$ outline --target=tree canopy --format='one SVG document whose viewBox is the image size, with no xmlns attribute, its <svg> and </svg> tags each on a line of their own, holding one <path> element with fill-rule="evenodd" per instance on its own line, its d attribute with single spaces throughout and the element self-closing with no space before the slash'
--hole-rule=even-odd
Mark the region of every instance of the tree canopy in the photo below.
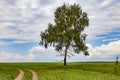
<svg viewBox="0 0 120 80">
<path fill-rule="evenodd" d="M 83 53 L 85 55 L 89 55 L 87 50 L 88 48 L 85 43 L 86 37 L 88 36 L 84 33 L 85 27 L 87 27 L 89 24 L 89 20 L 86 12 L 83 12 L 80 6 L 76 4 L 72 5 L 68 5 L 64 4 L 62 6 L 57 8 L 54 14 L 55 19 L 54 20 L 55 23 L 53 24 L 49 23 L 48 25 L 48 29 L 47 29 L 43 32 L 41 32 L 40 37 L 41 35 L 41 39 L 40 43 L 42 46 L 43 44 L 45 48 L 49 48 L 47 47 L 52 46 L 56 48 L 54 49 L 60 53 L 63 51 L 64 53 L 64 64 L 66 67 L 66 58 L 69 50 L 70 53 L 71 51 L 75 53 Z"/>
</svg>

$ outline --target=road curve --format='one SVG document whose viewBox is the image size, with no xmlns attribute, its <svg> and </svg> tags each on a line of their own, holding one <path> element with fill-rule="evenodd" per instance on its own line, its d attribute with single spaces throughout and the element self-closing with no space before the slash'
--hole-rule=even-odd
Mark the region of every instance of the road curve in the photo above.
<svg viewBox="0 0 120 80">
<path fill-rule="evenodd" d="M 35 70 L 30 69 L 29 70 L 32 74 L 32 80 L 38 80 L 38 76 L 37 72 L 33 71 Z"/>
<path fill-rule="evenodd" d="M 24 75 L 24 71 L 20 69 L 19 68 L 19 72 L 18 76 L 13 80 L 22 80 L 22 79 Z"/>
</svg>

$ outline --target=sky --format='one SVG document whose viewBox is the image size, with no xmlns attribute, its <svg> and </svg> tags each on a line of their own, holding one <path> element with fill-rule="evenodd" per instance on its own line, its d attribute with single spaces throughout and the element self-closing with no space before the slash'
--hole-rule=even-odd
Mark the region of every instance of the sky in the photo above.
<svg viewBox="0 0 120 80">
<path fill-rule="evenodd" d="M 68 56 L 67 61 L 114 61 L 116 57 L 116 56 L 120 56 L 120 0 L 0 0 L 0 62 L 48 62 L 59 61 L 63 60 L 63 57 L 58 57 L 58 52 L 55 51 L 53 47 L 46 49 L 42 46 L 39 45 L 41 31 L 43 31 L 48 28 L 48 23 L 54 23 L 54 13 L 57 7 L 58 7 L 64 4 L 62 3 L 71 4 L 69 5 L 75 4 L 75 3 L 80 5 L 83 11 L 88 13 L 89 21 L 89 26 L 85 29 L 85 33 L 88 35 L 86 41 L 86 43 L 89 48 L 88 50 L 90 55 L 89 56 L 85 56 L 82 54 L 74 54 L 74 56 L 69 57 Z"/>
</svg>

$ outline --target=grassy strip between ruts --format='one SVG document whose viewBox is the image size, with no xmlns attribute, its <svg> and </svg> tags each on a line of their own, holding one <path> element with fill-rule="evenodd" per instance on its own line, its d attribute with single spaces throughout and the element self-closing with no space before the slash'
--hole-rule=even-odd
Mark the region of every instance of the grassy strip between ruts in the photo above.
<svg viewBox="0 0 120 80">
<path fill-rule="evenodd" d="M 22 80 L 32 80 L 32 74 L 27 70 L 29 69 L 25 68 L 22 70 L 24 71 L 24 75 Z"/>
</svg>

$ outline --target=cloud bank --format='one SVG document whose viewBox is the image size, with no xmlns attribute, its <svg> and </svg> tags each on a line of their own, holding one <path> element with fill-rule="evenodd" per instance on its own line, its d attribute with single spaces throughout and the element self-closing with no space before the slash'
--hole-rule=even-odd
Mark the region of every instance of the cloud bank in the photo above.
<svg viewBox="0 0 120 80">
<path fill-rule="evenodd" d="M 110 42 L 110 43 L 105 45 L 105 44 L 102 45 L 98 47 L 93 48 L 91 45 L 87 45 L 89 46 L 89 50 L 90 56 L 89 57 L 93 58 L 91 57 L 104 58 L 102 59 L 109 58 L 113 58 L 117 56 L 120 56 L 120 48 L 119 50 L 120 44 L 120 40 L 112 42 Z"/>
<path fill-rule="evenodd" d="M 120 22 L 119 24 L 120 18 L 119 13 L 120 15 L 119 7 L 120 3 L 119 0 L 100 0 L 102 1 L 94 0 L 91 1 L 87 0 L 57 0 L 53 1 L 43 0 L 5 0 L 0 0 L 0 35 L 0 39 L 13 39 L 27 41 L 36 42 L 37 40 L 37 43 L 40 39 L 39 35 L 41 31 L 45 30 L 47 28 L 47 24 L 50 22 L 54 23 L 53 22 L 54 18 L 54 12 L 58 6 L 60 6 L 64 3 L 74 4 L 75 3 L 80 4 L 83 10 L 83 11 L 87 12 L 90 19 L 90 25 L 87 29 L 86 27 L 86 32 L 88 35 L 88 40 L 90 39 L 94 39 L 98 38 L 96 36 L 103 34 L 106 34 L 113 31 L 114 30 L 120 28 Z"/>
<path fill-rule="evenodd" d="M 34 58 L 34 54 L 30 53 L 26 55 L 22 55 L 19 53 L 11 53 L 5 52 L 1 52 L 0 55 L 0 61 L 4 61 L 2 62 L 6 61 L 10 62 L 15 61 L 15 62 L 20 61 L 32 61 Z"/>
</svg>

